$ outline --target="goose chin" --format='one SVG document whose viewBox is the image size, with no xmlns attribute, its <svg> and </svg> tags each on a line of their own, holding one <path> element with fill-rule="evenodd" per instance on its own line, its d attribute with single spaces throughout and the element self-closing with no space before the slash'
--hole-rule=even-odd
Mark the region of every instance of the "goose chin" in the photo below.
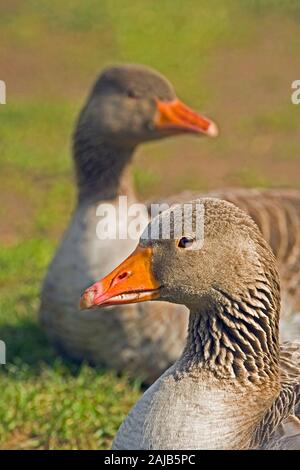
<svg viewBox="0 0 300 470">
<path fill-rule="evenodd" d="M 159 295 L 159 288 L 154 290 L 144 291 L 131 292 L 127 292 L 114 295 L 108 298 L 103 298 L 103 296 L 98 297 L 93 295 L 91 291 L 88 291 L 82 295 L 80 302 L 80 309 L 87 309 L 103 307 L 141 302 L 158 299 Z"/>
<path fill-rule="evenodd" d="M 95 307 L 100 306 L 108 306 L 134 303 L 147 301 L 151 300 L 155 300 L 159 295 L 159 289 L 155 289 L 157 290 L 124 293 L 116 295 L 105 301 L 98 304 L 96 299 L 95 303 Z"/>
</svg>

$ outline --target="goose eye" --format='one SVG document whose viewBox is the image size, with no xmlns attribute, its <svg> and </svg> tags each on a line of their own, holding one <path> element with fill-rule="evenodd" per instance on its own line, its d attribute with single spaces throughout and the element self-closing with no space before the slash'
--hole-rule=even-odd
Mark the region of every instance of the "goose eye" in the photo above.
<svg viewBox="0 0 300 470">
<path fill-rule="evenodd" d="M 130 98 L 135 99 L 139 99 L 139 97 L 134 91 L 130 90 L 127 91 L 127 96 Z"/>
<path fill-rule="evenodd" d="M 179 248 L 183 248 L 185 249 L 189 248 L 193 245 L 194 241 L 192 238 L 184 237 L 183 237 L 179 240 L 178 245 Z"/>
</svg>

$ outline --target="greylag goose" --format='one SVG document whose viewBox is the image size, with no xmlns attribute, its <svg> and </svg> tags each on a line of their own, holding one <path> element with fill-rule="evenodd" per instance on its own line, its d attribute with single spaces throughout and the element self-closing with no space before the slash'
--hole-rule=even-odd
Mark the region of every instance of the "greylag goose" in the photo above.
<svg viewBox="0 0 300 470">
<path fill-rule="evenodd" d="M 181 356 L 144 394 L 130 412 L 118 432 L 113 444 L 113 449 L 300 449 L 300 342 L 279 344 L 280 285 L 274 255 L 253 220 L 243 211 L 231 203 L 212 198 L 204 198 L 192 202 L 190 212 L 184 212 L 184 205 L 164 212 L 152 220 L 142 235 L 137 249 L 113 272 L 86 290 L 81 298 L 81 307 L 86 308 L 142 302 L 146 300 L 159 300 L 184 304 L 190 311 L 187 339 Z M 169 239 L 162 239 L 152 234 L 166 233 L 156 228 L 169 227 Z M 183 213 L 189 213 L 190 224 L 186 225 Z M 173 320 L 169 325 L 169 335 L 175 326 Z"/>
<path fill-rule="evenodd" d="M 126 224 L 126 215 L 118 211 L 118 195 L 127 195 L 129 204 L 136 201 L 131 180 L 131 161 L 136 146 L 145 141 L 187 132 L 203 135 L 217 135 L 216 125 L 190 110 L 177 99 L 172 85 L 163 77 L 156 72 L 143 66 L 125 65 L 110 68 L 102 73 L 93 88 L 81 113 L 75 130 L 73 152 L 77 177 L 78 201 L 68 228 L 48 270 L 41 293 L 40 317 L 49 337 L 59 351 L 75 359 L 81 359 L 115 368 L 120 371 L 126 369 L 150 381 L 159 376 L 180 355 L 184 342 L 188 318 L 181 307 L 148 304 L 114 307 L 109 317 L 100 310 L 93 314 L 78 311 L 78 297 L 88 285 L 105 275 L 133 249 L 135 241 L 130 239 L 100 240 L 95 236 L 99 218 L 96 214 L 97 209 L 107 203 L 113 204 L 118 214 L 120 226 Z M 290 305 L 290 310 L 295 311 L 296 290 L 299 285 L 300 245 L 300 201 L 299 192 L 263 192 L 248 190 L 224 190 L 220 196 L 244 207 L 254 217 L 279 259 L 284 297 Z M 176 326 L 170 335 L 168 326 L 171 316 Z M 156 362 L 151 361 L 155 355 Z"/>
</svg>

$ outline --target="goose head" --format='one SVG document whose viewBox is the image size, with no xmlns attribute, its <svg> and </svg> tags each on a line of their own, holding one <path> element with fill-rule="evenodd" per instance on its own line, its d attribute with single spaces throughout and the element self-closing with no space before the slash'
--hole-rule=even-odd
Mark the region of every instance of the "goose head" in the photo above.
<svg viewBox="0 0 300 470">
<path fill-rule="evenodd" d="M 201 135 L 216 136 L 218 132 L 217 127 L 211 120 L 197 113 L 185 105 L 178 99 L 171 83 L 163 76 L 150 68 L 139 65 L 119 65 L 105 69 L 94 85 L 80 119 L 80 124 L 89 123 L 89 131 L 105 137 L 105 141 L 121 147 L 134 147 L 139 143 L 182 133 L 192 133 Z"/>
<path fill-rule="evenodd" d="M 240 209 L 230 203 L 206 197 L 186 204 L 176 206 L 162 213 L 152 220 L 142 235 L 138 247 L 124 262 L 105 278 L 92 286 L 83 294 L 81 301 L 84 308 L 102 305 L 122 304 L 150 300 L 163 300 L 185 305 L 191 309 L 199 308 L 218 303 L 221 297 L 235 299 L 248 299 L 250 294 L 256 290 L 265 288 L 269 294 L 267 298 L 272 300 L 272 308 L 277 312 L 279 308 L 278 277 L 273 254 L 261 235 L 254 221 Z"/>
<path fill-rule="evenodd" d="M 83 293 L 80 303 L 82 308 L 133 303 L 151 300 L 161 300 L 186 305 L 190 311 L 189 329 L 183 357 L 185 361 L 197 364 L 201 370 L 205 369 L 219 379 L 230 378 L 241 382 L 260 384 L 268 380 L 272 385 L 278 380 L 279 340 L 278 328 L 280 305 L 279 280 L 274 256 L 253 220 L 245 213 L 231 203 L 210 198 L 194 200 L 187 205 L 176 206 L 160 214 L 152 220 L 142 235 L 138 247 L 124 262 L 105 278 L 94 284 Z"/>
</svg>

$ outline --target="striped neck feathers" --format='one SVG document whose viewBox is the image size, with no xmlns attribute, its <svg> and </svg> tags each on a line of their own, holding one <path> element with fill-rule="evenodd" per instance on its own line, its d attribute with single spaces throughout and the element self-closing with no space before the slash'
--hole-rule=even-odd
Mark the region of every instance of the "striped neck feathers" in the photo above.
<svg viewBox="0 0 300 470">
<path fill-rule="evenodd" d="M 279 283 L 272 284 L 265 278 L 256 279 L 256 283 L 240 296 L 233 296 L 214 286 L 214 301 L 199 309 L 191 310 L 189 323 L 187 344 L 184 351 L 183 356 L 189 367 L 210 372 L 218 379 L 230 379 L 246 384 L 260 385 L 267 382 L 277 383 L 279 375 L 279 336 L 278 332 L 279 314 Z"/>
</svg>

